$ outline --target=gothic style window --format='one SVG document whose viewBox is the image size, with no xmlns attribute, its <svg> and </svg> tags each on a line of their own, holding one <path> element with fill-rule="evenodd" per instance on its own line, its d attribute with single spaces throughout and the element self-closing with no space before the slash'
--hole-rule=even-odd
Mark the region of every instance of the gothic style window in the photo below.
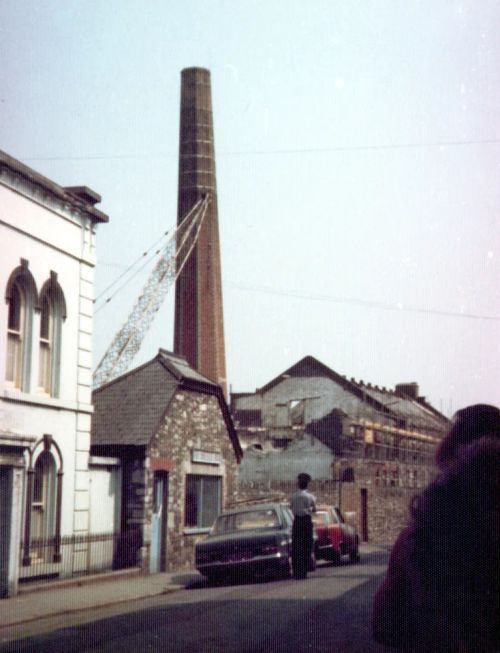
<svg viewBox="0 0 500 653">
<path fill-rule="evenodd" d="M 61 347 L 62 322 L 66 315 L 64 296 L 57 280 L 57 275 L 51 271 L 51 279 L 43 287 L 40 294 L 40 311 L 39 356 L 39 367 L 38 382 L 39 390 L 51 396 L 59 396 L 60 351 Z"/>
<path fill-rule="evenodd" d="M 38 457 L 34 467 L 33 490 L 33 498 L 31 508 L 31 536 L 33 541 L 47 539 L 55 535 L 56 493 L 56 465 L 52 454 L 48 451 L 43 451 Z"/>
<path fill-rule="evenodd" d="M 31 341 L 33 312 L 37 301 L 37 294 L 36 285 L 28 267 L 28 261 L 21 259 L 21 264 L 10 275 L 6 289 L 5 298 L 8 306 L 6 367 L 5 378 L 8 384 L 24 392 L 30 392 L 30 367 L 32 343 Z"/>
<path fill-rule="evenodd" d="M 60 448 L 50 434 L 45 434 L 36 444 L 30 455 L 29 466 L 27 472 L 26 500 L 22 565 L 26 566 L 43 562 L 61 562 L 61 520 L 63 464 Z"/>
<path fill-rule="evenodd" d="M 26 306 L 26 296 L 24 290 L 19 282 L 14 282 L 10 294 L 8 301 L 7 355 L 6 366 L 6 380 L 19 389 L 22 387 L 23 374 L 23 350 L 26 338 L 25 328 Z"/>
<path fill-rule="evenodd" d="M 53 304 L 46 294 L 42 300 L 40 326 L 39 351 L 39 379 L 38 384 L 41 389 L 48 394 L 51 394 L 52 387 L 53 359 L 52 355 L 54 348 L 54 309 Z"/>
</svg>

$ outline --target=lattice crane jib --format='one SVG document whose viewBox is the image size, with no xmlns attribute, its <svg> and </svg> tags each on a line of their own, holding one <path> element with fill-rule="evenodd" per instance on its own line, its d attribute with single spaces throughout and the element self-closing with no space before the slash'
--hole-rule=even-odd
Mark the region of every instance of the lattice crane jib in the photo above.
<svg viewBox="0 0 500 653">
<path fill-rule="evenodd" d="M 175 282 L 195 247 L 211 198 L 207 194 L 196 202 L 180 223 L 165 246 L 157 262 L 142 289 L 125 323 L 116 334 L 95 370 L 93 377 L 93 389 L 97 388 L 124 373 L 139 350 L 146 334 L 169 289 Z"/>
</svg>

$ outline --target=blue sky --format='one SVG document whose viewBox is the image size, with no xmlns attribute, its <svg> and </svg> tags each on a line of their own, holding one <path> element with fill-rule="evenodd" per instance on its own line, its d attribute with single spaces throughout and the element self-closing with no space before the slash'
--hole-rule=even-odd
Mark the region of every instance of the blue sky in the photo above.
<svg viewBox="0 0 500 653">
<path fill-rule="evenodd" d="M 484 401 L 500 404 L 500 76 L 500 2 L 491 0 L 325 1 L 186 1 L 4 0 L 0 5 L 0 53 L 3 64 L 0 91 L 0 148 L 62 185 L 88 185 L 103 196 L 101 207 L 111 219 L 98 230 L 97 296 L 176 221 L 180 70 L 196 64 L 211 69 L 213 99 L 228 379 L 233 392 L 258 388 L 305 355 L 311 354 L 340 373 L 391 388 L 397 382 L 418 381 L 421 393 L 447 414 L 469 403 Z M 95 314 L 94 346 L 96 363 L 127 316 L 147 273 L 147 268 Z M 174 293 L 170 293 L 133 364 L 152 358 L 159 347 L 172 348 Z"/>
</svg>

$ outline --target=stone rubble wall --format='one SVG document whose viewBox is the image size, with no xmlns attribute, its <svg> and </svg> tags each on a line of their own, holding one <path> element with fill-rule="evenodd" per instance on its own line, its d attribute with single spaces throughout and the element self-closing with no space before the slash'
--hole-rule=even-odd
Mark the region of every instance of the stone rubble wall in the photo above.
<svg viewBox="0 0 500 653">
<path fill-rule="evenodd" d="M 236 493 L 236 472 L 237 466 L 234 450 L 216 397 L 199 393 L 178 391 L 173 399 L 166 416 L 150 445 L 149 456 L 155 458 L 165 458 L 172 462 L 168 480 L 168 522 L 166 547 L 167 569 L 193 568 L 195 542 L 207 533 L 194 533 L 184 527 L 186 473 L 202 473 L 201 468 L 195 469 L 191 462 L 191 453 L 192 449 L 220 452 L 223 462 L 218 469 L 211 465 L 208 471 L 213 471 L 214 475 L 222 475 L 222 507 L 234 500 Z M 146 495 L 144 499 L 144 518 L 146 524 L 150 524 L 153 504 L 153 472 L 147 469 L 147 478 Z"/>
<path fill-rule="evenodd" d="M 392 461 L 369 461 L 362 459 L 336 459 L 332 469 L 332 476 L 336 479 L 341 478 L 343 470 L 349 467 L 353 469 L 355 482 L 340 482 L 332 479 L 314 480 L 309 484 L 309 489 L 316 497 L 318 504 L 327 504 L 340 506 L 343 512 L 357 528 L 362 540 L 365 535 L 370 543 L 391 545 L 408 520 L 408 509 L 412 498 L 422 490 L 433 477 L 434 469 L 425 465 L 407 465 Z M 267 498 L 288 501 L 297 486 L 295 481 L 269 481 L 262 482 L 239 482 L 238 487 L 238 502 L 246 502 Z M 363 527 L 362 506 L 362 491 L 366 492 L 366 528 Z"/>
</svg>

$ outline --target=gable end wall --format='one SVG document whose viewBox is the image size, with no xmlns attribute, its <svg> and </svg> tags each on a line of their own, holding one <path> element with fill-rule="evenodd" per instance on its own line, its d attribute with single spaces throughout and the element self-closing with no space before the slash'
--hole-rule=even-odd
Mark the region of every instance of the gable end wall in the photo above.
<svg viewBox="0 0 500 653">
<path fill-rule="evenodd" d="M 236 475 L 237 465 L 234 450 L 223 418 L 218 400 L 214 396 L 180 390 L 176 393 L 172 400 L 167 413 L 161 426 L 151 441 L 148 454 L 152 458 L 163 458 L 169 460 L 171 464 L 168 483 L 168 519 L 166 551 L 167 569 L 192 568 L 194 561 L 194 545 L 197 539 L 204 537 L 205 533 L 195 533 L 184 528 L 185 477 L 189 474 L 194 474 L 222 476 L 222 508 L 236 497 Z M 216 452 L 220 452 L 223 462 L 219 465 L 204 465 L 191 462 L 191 453 L 193 449 Z M 149 463 L 147 489 L 145 499 L 145 523 L 151 524 L 153 476 L 154 474 Z"/>
</svg>

